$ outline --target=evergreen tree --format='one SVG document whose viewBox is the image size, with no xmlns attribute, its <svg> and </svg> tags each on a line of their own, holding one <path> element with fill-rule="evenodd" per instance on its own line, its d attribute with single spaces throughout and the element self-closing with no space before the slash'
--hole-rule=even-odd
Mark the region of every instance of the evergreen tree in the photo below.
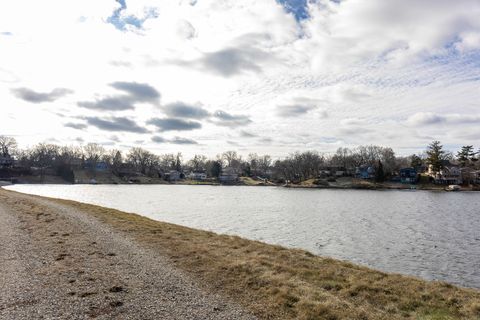
<svg viewBox="0 0 480 320">
<path fill-rule="evenodd" d="M 443 149 L 443 147 L 439 141 L 433 141 L 428 147 L 426 152 L 427 154 L 427 164 L 432 165 L 432 169 L 435 171 L 439 171 L 443 166 L 442 161 L 445 160 L 445 152 Z"/>
<path fill-rule="evenodd" d="M 379 160 L 376 168 L 375 175 L 375 181 L 377 182 L 381 182 L 385 181 L 385 174 L 382 162 Z"/>
<path fill-rule="evenodd" d="M 414 153 L 411 157 L 411 162 L 410 166 L 414 168 L 420 168 L 423 164 L 423 162 L 421 158 L 415 154 Z"/>
<path fill-rule="evenodd" d="M 457 158 L 461 164 L 462 167 L 464 167 L 468 165 L 470 161 L 474 158 L 475 153 L 472 145 L 466 145 L 468 146 L 463 146 L 459 152 L 457 154 Z"/>
</svg>

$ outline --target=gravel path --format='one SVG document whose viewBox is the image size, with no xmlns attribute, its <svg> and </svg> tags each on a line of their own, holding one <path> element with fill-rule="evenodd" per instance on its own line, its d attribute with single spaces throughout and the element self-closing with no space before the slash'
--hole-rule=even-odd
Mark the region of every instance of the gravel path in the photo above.
<svg viewBox="0 0 480 320">
<path fill-rule="evenodd" d="M 171 265 L 165 257 L 142 247 L 124 235 L 117 232 L 77 209 L 45 199 L 0 190 L 0 319 L 213 319 L 256 319 L 239 307 L 219 296 L 204 293 L 194 281 Z"/>
</svg>

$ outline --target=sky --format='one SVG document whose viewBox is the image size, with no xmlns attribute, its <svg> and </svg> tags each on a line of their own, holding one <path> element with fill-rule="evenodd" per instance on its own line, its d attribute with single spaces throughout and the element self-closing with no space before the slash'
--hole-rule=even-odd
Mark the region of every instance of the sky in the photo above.
<svg viewBox="0 0 480 320">
<path fill-rule="evenodd" d="M 110 148 L 142 147 L 159 154 L 180 151 L 187 156 L 199 153 L 211 156 L 227 150 L 235 150 L 242 154 L 253 152 L 280 157 L 295 151 L 312 150 L 330 153 L 338 148 L 370 144 L 392 147 L 400 156 L 420 152 L 433 140 L 440 140 L 446 148 L 455 151 L 462 145 L 480 145 L 480 1 L 476 0 L 196 0 L 90 0 L 75 1 L 54 0 L 17 0 L 0 2 L 0 135 L 14 136 L 22 148 L 42 142 L 73 145 L 95 142 Z"/>
</svg>

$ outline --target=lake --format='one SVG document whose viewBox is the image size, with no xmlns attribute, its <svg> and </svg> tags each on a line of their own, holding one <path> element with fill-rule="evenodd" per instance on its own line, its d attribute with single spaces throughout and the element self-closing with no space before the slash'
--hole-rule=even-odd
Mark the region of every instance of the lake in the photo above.
<svg viewBox="0 0 480 320">
<path fill-rule="evenodd" d="M 410 191 L 332 190 L 324 189 L 290 189 L 278 187 L 153 185 L 15 185 L 7 188 L 21 192 L 84 202 L 140 214 L 153 219 L 220 233 L 236 235 L 269 243 L 308 250 L 318 255 L 334 257 L 386 271 L 413 275 L 428 279 L 441 280 L 468 287 L 480 288 L 480 193 L 470 192 L 448 193 L 444 192 Z"/>
</svg>

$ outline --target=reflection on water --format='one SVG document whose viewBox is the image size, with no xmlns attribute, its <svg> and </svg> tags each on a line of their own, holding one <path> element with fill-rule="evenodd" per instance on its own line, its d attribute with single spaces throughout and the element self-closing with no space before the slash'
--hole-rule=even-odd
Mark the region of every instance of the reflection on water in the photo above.
<svg viewBox="0 0 480 320">
<path fill-rule="evenodd" d="M 76 185 L 72 186 L 44 185 L 17 185 L 9 188 L 18 191 L 85 202 L 137 213 L 154 219 L 217 232 L 239 235 L 248 238 L 281 245 L 306 249 L 317 254 L 348 260 L 386 271 L 415 275 L 428 279 L 443 280 L 465 286 L 480 288 L 480 193 L 454 193 L 411 191 L 314 190 L 267 187 L 240 187 L 165 185 L 146 186 Z"/>
</svg>

